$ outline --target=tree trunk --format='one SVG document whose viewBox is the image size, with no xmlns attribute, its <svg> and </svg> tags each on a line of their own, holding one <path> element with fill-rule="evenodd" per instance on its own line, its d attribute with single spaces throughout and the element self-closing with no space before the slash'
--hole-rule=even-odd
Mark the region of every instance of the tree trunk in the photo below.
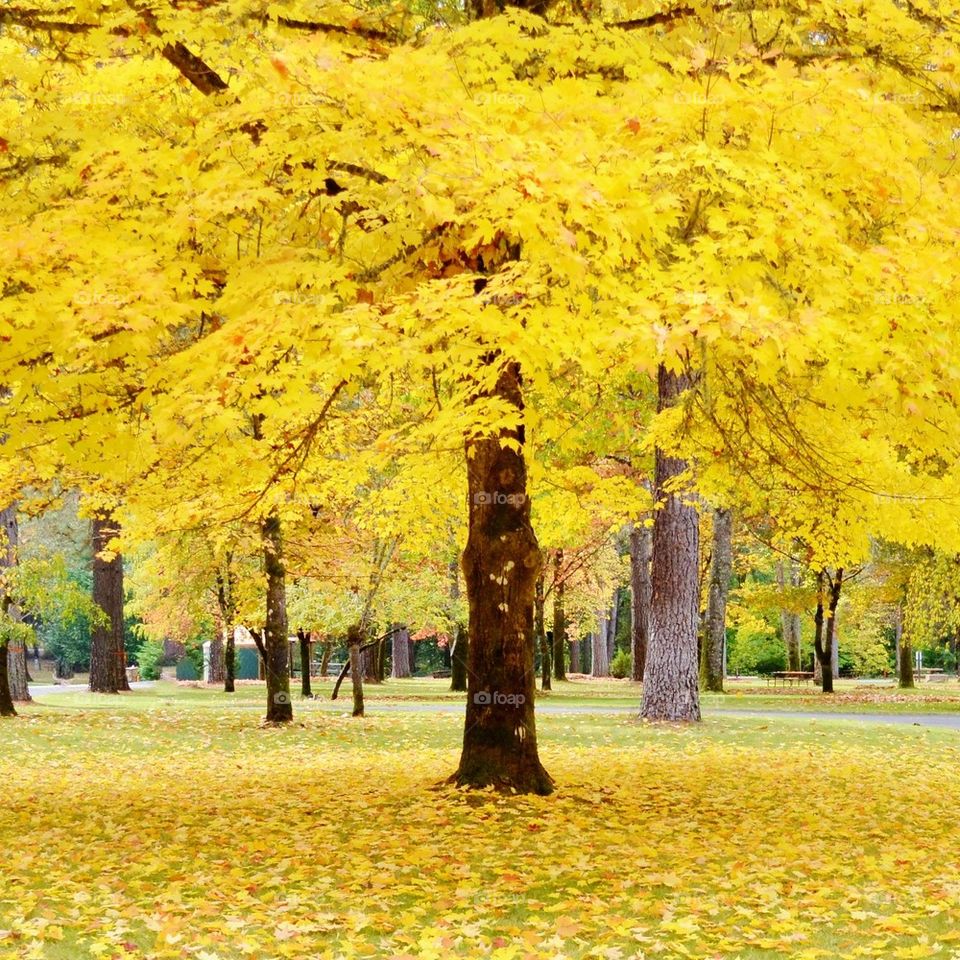
<svg viewBox="0 0 960 960">
<path fill-rule="evenodd" d="M 372 646 L 362 651 L 361 656 L 363 675 L 363 681 L 375 684 L 380 683 L 377 668 L 377 650 L 376 646 Z"/>
<path fill-rule="evenodd" d="M 915 688 L 913 661 L 913 652 L 911 644 L 903 629 L 903 612 L 899 606 L 896 611 L 895 630 L 898 678 L 898 686 L 902 689 L 911 689 Z"/>
<path fill-rule="evenodd" d="M 610 630 L 610 621 L 603 612 L 598 618 L 598 628 L 592 633 L 591 654 L 591 676 L 598 678 L 609 676 L 609 646 L 608 637 Z"/>
<path fill-rule="evenodd" d="M 230 566 L 232 555 L 228 553 L 222 567 L 217 574 L 217 601 L 223 633 L 222 641 L 223 657 L 223 674 L 224 692 L 235 692 L 236 657 L 235 648 L 235 605 L 233 593 L 233 578 Z"/>
<path fill-rule="evenodd" d="M 571 673 L 576 674 L 582 673 L 581 651 L 581 641 L 579 637 L 570 641 L 570 669 Z"/>
<path fill-rule="evenodd" d="M 396 678 L 409 678 L 411 674 L 409 659 L 409 630 L 407 626 L 395 624 L 391 640 L 391 677 Z"/>
<path fill-rule="evenodd" d="M 312 696 L 310 669 L 311 663 L 311 648 L 310 635 L 301 628 L 298 628 L 297 634 L 299 645 L 301 668 L 301 697 L 308 698 Z"/>
<path fill-rule="evenodd" d="M 219 630 L 213 637 L 210 642 L 209 655 L 209 683 L 221 683 L 225 681 L 224 658 L 224 648 L 223 637 L 225 630 L 221 624 Z"/>
<path fill-rule="evenodd" d="M 686 471 L 687 463 L 657 447 L 656 453 L 654 493 L 659 506 L 654 515 L 650 632 L 643 684 L 642 715 L 645 719 L 659 721 L 700 721 L 698 651 L 699 587 L 699 525 L 697 511 L 681 491 L 667 489 Z M 658 371 L 658 406 L 660 410 L 671 406 L 694 382 L 688 370 L 674 374 L 661 365 Z"/>
<path fill-rule="evenodd" d="M 726 610 L 732 571 L 732 541 L 733 519 L 732 511 L 728 509 L 714 509 L 713 514 L 713 533 L 708 602 L 703 650 L 703 676 L 705 689 L 712 692 L 723 692 L 724 673 L 723 669 L 726 638 Z"/>
<path fill-rule="evenodd" d="M 363 692 L 364 660 L 361 648 L 363 641 L 363 632 L 360 624 L 355 624 L 348 627 L 347 640 L 348 652 L 353 698 L 353 706 L 352 717 L 364 717 L 364 696 Z"/>
<path fill-rule="evenodd" d="M 326 677 L 328 672 L 330 659 L 332 655 L 333 645 L 331 640 L 324 640 L 319 671 L 319 675 L 322 677 Z"/>
<path fill-rule="evenodd" d="M 643 681 L 646 656 L 649 639 L 651 594 L 650 565 L 652 550 L 652 528 L 645 523 L 633 526 L 630 536 L 631 568 L 631 589 L 632 593 L 631 612 L 632 617 L 631 632 L 632 675 L 633 681 Z"/>
<path fill-rule="evenodd" d="M 619 620 L 619 589 L 614 589 L 609 619 L 609 624 L 607 640 L 607 651 L 608 665 L 611 663 L 616 653 L 616 637 Z"/>
<path fill-rule="evenodd" d="M 90 692 L 113 693 L 130 689 L 126 677 L 126 663 L 124 647 L 124 618 L 123 609 L 124 597 L 122 557 L 117 552 L 109 561 L 100 556 L 112 539 L 118 535 L 119 527 L 110 514 L 97 514 L 92 521 L 93 571 L 93 601 L 103 612 L 107 619 L 107 623 L 94 625 L 91 636 Z"/>
<path fill-rule="evenodd" d="M 800 614 L 782 606 L 780 612 L 782 638 L 784 642 L 786 652 L 787 670 L 798 671 L 802 669 L 801 645 L 801 621 Z M 791 561 L 787 568 L 782 560 L 777 563 L 777 583 L 782 593 L 788 585 L 795 588 L 800 586 L 800 573 L 796 564 Z"/>
<path fill-rule="evenodd" d="M 839 647 L 838 624 L 838 615 L 835 611 L 832 623 L 832 628 L 830 633 L 831 647 L 831 669 L 834 678 L 839 680 Z"/>
<path fill-rule="evenodd" d="M 469 608 L 468 692 L 462 753 L 459 767 L 453 778 L 459 785 L 547 795 L 554 785 L 538 757 L 535 720 L 534 617 L 535 584 L 540 571 L 541 553 L 530 520 L 530 505 L 526 489 L 526 466 L 523 453 L 524 427 L 501 430 L 500 436 L 466 441 L 469 506 L 468 540 L 462 558 Z M 501 370 L 493 394 L 522 416 L 523 404 L 519 365 L 509 361 Z M 510 446 L 501 445 L 501 439 L 511 441 Z"/>
<path fill-rule="evenodd" d="M 271 514 L 262 521 L 261 533 L 266 581 L 266 613 L 263 637 L 263 663 L 267 689 L 267 706 L 266 721 L 270 723 L 285 723 L 293 720 L 292 698 L 290 694 L 288 625 L 286 608 L 285 569 L 281 523 L 277 514 Z"/>
<path fill-rule="evenodd" d="M 828 693 L 834 693 L 833 648 L 835 618 L 843 583 L 843 568 L 837 568 L 834 578 L 826 577 L 826 583 L 828 590 L 825 607 L 825 571 L 819 571 L 817 575 L 818 600 L 814 620 L 814 643 L 816 660 L 820 667 L 822 691 Z"/>
<path fill-rule="evenodd" d="M 17 715 L 12 698 L 10 693 L 8 675 L 8 658 L 9 652 L 7 648 L 7 642 L 4 640 L 0 640 L 0 717 L 9 717 Z"/>
<path fill-rule="evenodd" d="M 700 526 L 696 508 L 681 491 L 668 490 L 687 469 L 686 461 L 667 454 L 657 447 L 654 491 L 659 508 L 653 516 L 653 557 L 651 567 L 650 637 L 644 674 L 642 716 L 648 720 L 699 721 L 700 715 L 699 664 L 697 660 L 699 609 L 699 572 Z M 681 394 L 694 383 L 689 372 L 671 373 L 662 364 L 657 374 L 658 408 L 662 410 L 673 405 Z"/>
<path fill-rule="evenodd" d="M 18 564 L 19 530 L 16 505 L 12 504 L 0 512 L 0 525 L 3 542 L 0 546 L 0 570 L 7 571 L 5 576 L 0 573 L 0 586 L 3 590 L 1 607 L 4 618 L 15 624 L 21 623 L 21 614 L 14 597 L 8 591 L 11 585 L 8 579 Z M 18 635 L 4 642 L 4 668 L 2 682 L 4 686 L 0 699 L 22 702 L 28 702 L 32 699 L 28 687 L 26 663 L 26 646 Z"/>
<path fill-rule="evenodd" d="M 565 666 L 567 639 L 566 635 L 565 600 L 565 584 L 561 576 L 561 569 L 563 561 L 563 550 L 558 550 L 554 557 L 553 616 L 553 639 L 552 662 L 553 677 L 557 680 L 566 680 Z"/>
<path fill-rule="evenodd" d="M 551 690 L 551 666 L 550 661 L 551 645 L 545 630 L 545 607 L 543 573 L 536 581 L 535 596 L 535 634 L 541 656 L 541 690 Z"/>
</svg>

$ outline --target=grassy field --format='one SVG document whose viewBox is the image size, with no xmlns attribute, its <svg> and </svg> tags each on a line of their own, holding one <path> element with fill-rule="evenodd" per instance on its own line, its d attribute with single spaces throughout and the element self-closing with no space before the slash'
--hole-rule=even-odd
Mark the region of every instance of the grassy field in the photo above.
<svg viewBox="0 0 960 960">
<path fill-rule="evenodd" d="M 297 723 L 285 729 L 260 727 L 262 690 L 245 686 L 232 700 L 217 691 L 163 685 L 117 697 L 58 694 L 23 709 L 21 717 L 4 722 L 0 771 L 7 793 L 0 817 L 0 958 L 195 958 L 201 960 L 382 957 L 607 958 L 702 957 L 959 957 L 960 953 L 960 733 L 909 726 L 714 716 L 695 729 L 657 728 L 614 714 L 540 715 L 541 755 L 559 787 L 551 798 L 508 798 L 458 791 L 442 783 L 457 763 L 462 720 L 456 714 L 384 712 L 355 721 L 320 701 L 297 704 Z M 603 684 L 592 703 L 617 703 L 616 683 Z M 578 703 L 583 693 L 575 682 L 552 696 Z"/>
</svg>

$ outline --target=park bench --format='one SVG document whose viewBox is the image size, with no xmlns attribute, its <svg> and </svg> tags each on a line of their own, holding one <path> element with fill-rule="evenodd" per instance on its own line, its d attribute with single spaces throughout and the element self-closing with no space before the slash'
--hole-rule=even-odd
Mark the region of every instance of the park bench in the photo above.
<svg viewBox="0 0 960 960">
<path fill-rule="evenodd" d="M 452 674 L 450 669 L 442 669 L 433 672 L 431 676 L 435 679 L 446 679 L 451 678 Z"/>
<path fill-rule="evenodd" d="M 812 682 L 814 678 L 814 672 L 798 671 L 774 671 L 767 679 L 768 685 L 772 682 L 775 687 L 778 681 L 785 685 L 790 684 Z"/>
</svg>

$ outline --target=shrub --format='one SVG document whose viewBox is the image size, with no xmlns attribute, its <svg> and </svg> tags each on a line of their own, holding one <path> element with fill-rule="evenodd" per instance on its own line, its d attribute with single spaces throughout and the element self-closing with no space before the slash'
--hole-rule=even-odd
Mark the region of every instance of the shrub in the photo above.
<svg viewBox="0 0 960 960">
<path fill-rule="evenodd" d="M 610 667 L 610 673 L 615 678 L 622 679 L 631 676 L 632 672 L 632 655 L 626 650 L 621 650 L 616 653 L 611 662 Z"/>
<path fill-rule="evenodd" d="M 137 651 L 137 663 L 139 667 L 141 678 L 145 680 L 160 680 L 162 663 L 164 658 L 164 647 L 162 641 L 149 639 L 141 644 Z"/>
</svg>

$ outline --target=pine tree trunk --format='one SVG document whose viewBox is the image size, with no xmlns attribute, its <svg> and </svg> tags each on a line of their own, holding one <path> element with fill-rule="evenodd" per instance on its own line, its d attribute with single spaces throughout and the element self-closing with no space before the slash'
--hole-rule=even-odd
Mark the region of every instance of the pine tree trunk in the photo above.
<svg viewBox="0 0 960 960">
<path fill-rule="evenodd" d="M 469 634 L 465 624 L 457 624 L 454 644 L 451 661 L 451 691 L 462 692 L 467 691 L 467 665 L 469 657 Z"/>
<path fill-rule="evenodd" d="M 468 692 L 462 753 L 459 767 L 453 778 L 459 785 L 547 795 L 554 787 L 538 756 L 535 719 L 534 620 L 535 584 L 540 571 L 541 554 L 530 520 L 530 504 L 527 496 L 523 427 L 502 430 L 500 437 L 467 440 L 467 463 L 469 506 L 468 538 L 462 561 L 469 606 Z M 522 415 L 523 405 L 519 365 L 508 362 L 501 370 L 493 394 Z M 500 438 L 513 441 L 510 447 L 501 445 Z"/>
<path fill-rule="evenodd" d="M 391 640 L 391 677 L 396 678 L 409 678 L 411 674 L 409 659 L 409 630 L 407 626 L 395 624 Z"/>
<path fill-rule="evenodd" d="M 566 679 L 565 663 L 567 646 L 565 608 L 565 584 L 561 576 L 561 571 L 563 560 L 563 550 L 557 550 L 554 559 L 553 618 L 553 636 L 552 667 L 554 679 L 562 681 Z"/>
<path fill-rule="evenodd" d="M 681 492 L 668 492 L 667 487 L 686 471 L 686 462 L 657 448 L 654 491 L 657 503 L 663 505 L 654 516 L 650 632 L 643 684 L 642 715 L 645 719 L 660 721 L 700 721 L 698 651 L 699 592 L 699 523 L 696 509 Z M 658 405 L 661 410 L 674 404 L 681 394 L 694 383 L 689 371 L 674 374 L 661 365 L 658 372 Z"/>
<path fill-rule="evenodd" d="M 631 633 L 632 679 L 639 682 L 643 679 L 649 636 L 651 593 L 650 564 L 652 549 L 652 528 L 644 523 L 633 526 L 630 536 L 631 566 L 631 589 L 632 593 L 631 610 Z"/>
<path fill-rule="evenodd" d="M 608 666 L 612 661 L 616 653 L 616 638 L 619 620 L 619 589 L 614 589 L 609 619 L 609 626 L 607 640 L 607 650 Z"/>
<path fill-rule="evenodd" d="M 724 651 L 726 640 L 726 609 L 732 571 L 732 541 L 733 519 L 732 511 L 728 509 L 714 509 L 713 514 L 713 529 L 708 604 L 705 626 L 705 640 L 703 649 L 704 685 L 706 690 L 713 692 L 723 692 Z"/>
<path fill-rule="evenodd" d="M 9 717 L 17 715 L 12 698 L 10 693 L 8 675 L 8 657 L 9 653 L 6 641 L 0 641 L 0 717 Z"/>
<path fill-rule="evenodd" d="M 298 628 L 297 633 L 299 645 L 301 668 L 301 696 L 305 698 L 312 697 L 311 678 L 310 674 L 311 658 L 311 648 L 310 635 L 301 628 Z"/>
<path fill-rule="evenodd" d="M 128 690 L 124 644 L 124 613 L 123 560 L 118 552 L 109 561 L 99 555 L 107 549 L 110 541 L 119 534 L 119 527 L 109 514 L 99 514 L 92 520 L 93 572 L 93 600 L 106 616 L 106 623 L 94 625 L 91 636 L 90 691 L 100 693 L 115 693 Z"/>
<path fill-rule="evenodd" d="M 363 684 L 364 672 L 363 653 L 360 648 L 363 642 L 363 633 L 360 624 L 355 624 L 348 627 L 347 642 L 353 700 L 353 706 L 352 717 L 364 717 L 364 703 Z"/>
<path fill-rule="evenodd" d="M 281 523 L 277 514 L 271 514 L 261 522 L 261 533 L 266 581 L 266 612 L 263 640 L 264 653 L 263 664 L 267 690 L 267 710 L 265 720 L 270 723 L 285 723 L 293 720 L 292 698 L 290 694 L 288 621 L 286 609 L 285 568 Z"/>
<path fill-rule="evenodd" d="M 574 674 L 582 674 L 581 644 L 581 640 L 577 638 L 570 641 L 570 672 Z"/>
<path fill-rule="evenodd" d="M 551 644 L 547 637 L 545 629 L 545 607 L 543 574 L 536 580 L 535 599 L 535 634 L 541 657 L 541 690 L 551 690 L 551 666 L 550 662 Z"/>
</svg>

